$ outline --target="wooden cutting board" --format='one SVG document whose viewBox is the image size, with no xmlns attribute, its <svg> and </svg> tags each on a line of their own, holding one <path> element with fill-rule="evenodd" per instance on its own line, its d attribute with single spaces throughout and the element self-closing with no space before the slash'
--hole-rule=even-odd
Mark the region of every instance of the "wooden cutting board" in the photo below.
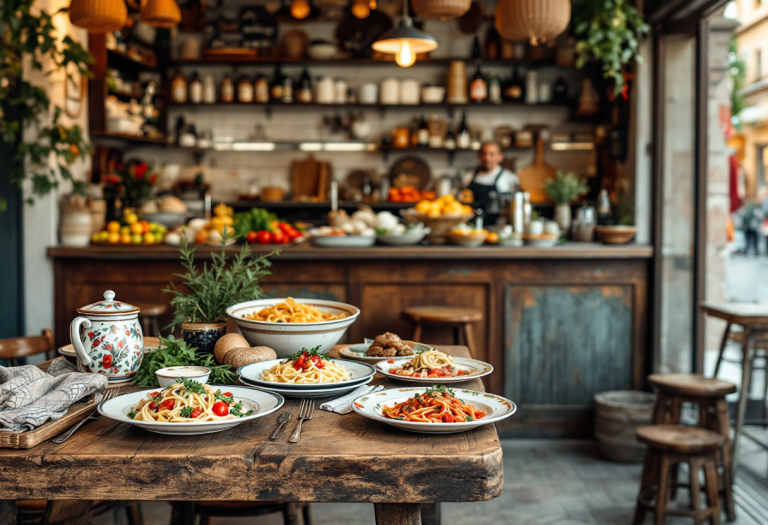
<svg viewBox="0 0 768 525">
<path fill-rule="evenodd" d="M 292 167 L 291 182 L 292 200 L 303 200 L 302 198 L 316 198 L 319 200 L 325 200 L 330 187 L 331 177 L 331 167 L 329 163 L 323 161 L 319 161 L 311 154 L 307 159 L 294 161 Z"/>
<path fill-rule="evenodd" d="M 57 420 L 50 420 L 34 430 L 22 433 L 17 433 L 6 431 L 0 431 L 0 448 L 29 449 L 60 434 L 70 428 L 95 410 L 98 404 L 96 401 L 96 395 L 94 394 L 83 401 L 73 404 L 65 415 Z"/>
<path fill-rule="evenodd" d="M 540 136 L 537 140 L 537 145 L 535 159 L 531 165 L 521 169 L 517 174 L 522 190 L 530 193 L 531 203 L 545 203 L 550 201 L 545 191 L 544 186 L 547 180 L 555 177 L 557 169 L 545 163 L 544 158 L 544 144 Z"/>
</svg>

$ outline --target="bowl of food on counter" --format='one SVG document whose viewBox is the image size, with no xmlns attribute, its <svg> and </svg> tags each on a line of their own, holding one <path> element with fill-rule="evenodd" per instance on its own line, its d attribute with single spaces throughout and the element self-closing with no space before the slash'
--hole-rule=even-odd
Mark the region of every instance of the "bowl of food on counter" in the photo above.
<svg viewBox="0 0 768 525">
<path fill-rule="evenodd" d="M 626 226 L 618 225 L 616 226 L 597 226 L 595 230 L 603 243 L 608 244 L 625 244 L 631 242 L 638 230 L 635 226 Z"/>
<path fill-rule="evenodd" d="M 479 229 L 464 223 L 462 223 L 452 228 L 449 237 L 450 242 L 453 244 L 460 245 L 466 247 L 478 247 L 484 244 L 489 235 L 488 230 L 483 229 Z"/>
<path fill-rule="evenodd" d="M 447 244 L 452 228 L 460 224 L 465 223 L 474 217 L 474 209 L 457 201 L 453 195 L 448 194 L 433 200 L 423 200 L 418 202 L 415 207 L 401 212 L 406 223 L 413 224 L 421 223 L 431 231 L 426 237 L 431 244 Z"/>
<path fill-rule="evenodd" d="M 489 233 L 486 239 L 486 244 L 508 247 L 520 247 L 524 244 L 521 233 L 514 233 L 512 225 L 505 225 L 501 227 L 495 227 L 489 228 Z"/>
<path fill-rule="evenodd" d="M 294 299 L 289 297 L 256 300 L 239 303 L 228 308 L 225 312 L 235 323 L 251 346 L 264 346 L 274 349 L 278 357 L 287 357 L 293 355 L 298 349 L 319 347 L 318 352 L 327 353 L 343 336 L 347 329 L 358 318 L 360 311 L 355 306 L 335 301 L 316 299 Z"/>
<path fill-rule="evenodd" d="M 526 231 L 521 237 L 526 245 L 538 247 L 549 247 L 557 245 L 560 241 L 561 233 L 559 226 L 556 222 L 538 219 L 536 220 L 531 220 L 527 226 Z"/>
<path fill-rule="evenodd" d="M 360 343 L 342 346 L 339 350 L 339 355 L 341 358 L 370 363 L 374 364 L 379 361 L 384 361 L 399 357 L 411 357 L 416 354 L 433 349 L 431 346 L 416 342 L 401 339 L 399 335 L 389 332 L 378 335 L 374 340 L 366 339 L 364 343 Z"/>
</svg>

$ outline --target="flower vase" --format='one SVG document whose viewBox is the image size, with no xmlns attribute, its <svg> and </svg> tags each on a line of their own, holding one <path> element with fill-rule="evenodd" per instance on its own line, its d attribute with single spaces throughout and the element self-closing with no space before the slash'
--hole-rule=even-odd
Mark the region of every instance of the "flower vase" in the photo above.
<svg viewBox="0 0 768 525">
<path fill-rule="evenodd" d="M 554 216 L 554 220 L 559 226 L 561 230 L 563 236 L 568 236 L 570 229 L 572 221 L 572 215 L 571 208 L 569 204 L 557 204 L 555 208 Z"/>
</svg>

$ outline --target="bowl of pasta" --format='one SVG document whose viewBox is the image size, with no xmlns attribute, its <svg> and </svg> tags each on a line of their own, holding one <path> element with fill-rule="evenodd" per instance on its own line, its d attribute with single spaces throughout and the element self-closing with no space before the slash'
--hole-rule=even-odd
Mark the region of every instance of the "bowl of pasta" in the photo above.
<svg viewBox="0 0 768 525">
<path fill-rule="evenodd" d="M 444 385 L 435 385 L 428 387 L 389 389 L 362 396 L 356 399 L 352 405 L 355 412 L 364 417 L 384 423 L 406 431 L 434 434 L 454 433 L 468 431 L 481 426 L 498 422 L 514 414 L 518 408 L 512 401 L 497 395 L 479 391 L 449 388 Z"/>
<path fill-rule="evenodd" d="M 212 386 L 187 379 L 182 379 L 165 388 L 153 390 L 145 390 L 123 394 L 102 403 L 97 407 L 100 415 L 119 422 L 137 426 L 156 433 L 172 435 L 197 435 L 223 431 L 275 412 L 284 404 L 284 398 L 277 393 L 236 386 Z"/>
<path fill-rule="evenodd" d="M 317 351 L 324 354 L 340 341 L 347 329 L 359 316 L 359 309 L 351 305 L 335 301 L 316 299 L 294 299 L 290 297 L 256 300 L 239 303 L 226 310 L 227 315 L 233 320 L 251 346 L 266 346 L 275 350 L 279 357 L 289 357 L 303 348 L 319 347 Z"/>
</svg>

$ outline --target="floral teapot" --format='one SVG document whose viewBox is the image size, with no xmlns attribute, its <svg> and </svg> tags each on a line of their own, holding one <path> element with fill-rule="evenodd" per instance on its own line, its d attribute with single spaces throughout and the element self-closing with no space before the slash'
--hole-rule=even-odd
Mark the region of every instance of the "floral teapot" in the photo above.
<svg viewBox="0 0 768 525">
<path fill-rule="evenodd" d="M 106 375 L 110 384 L 129 382 L 138 370 L 143 356 L 143 335 L 138 319 L 139 307 L 113 300 L 116 294 L 108 289 L 103 296 L 103 300 L 78 309 L 80 316 L 74 319 L 70 326 L 70 339 L 77 355 L 79 368 L 86 372 Z"/>
</svg>

